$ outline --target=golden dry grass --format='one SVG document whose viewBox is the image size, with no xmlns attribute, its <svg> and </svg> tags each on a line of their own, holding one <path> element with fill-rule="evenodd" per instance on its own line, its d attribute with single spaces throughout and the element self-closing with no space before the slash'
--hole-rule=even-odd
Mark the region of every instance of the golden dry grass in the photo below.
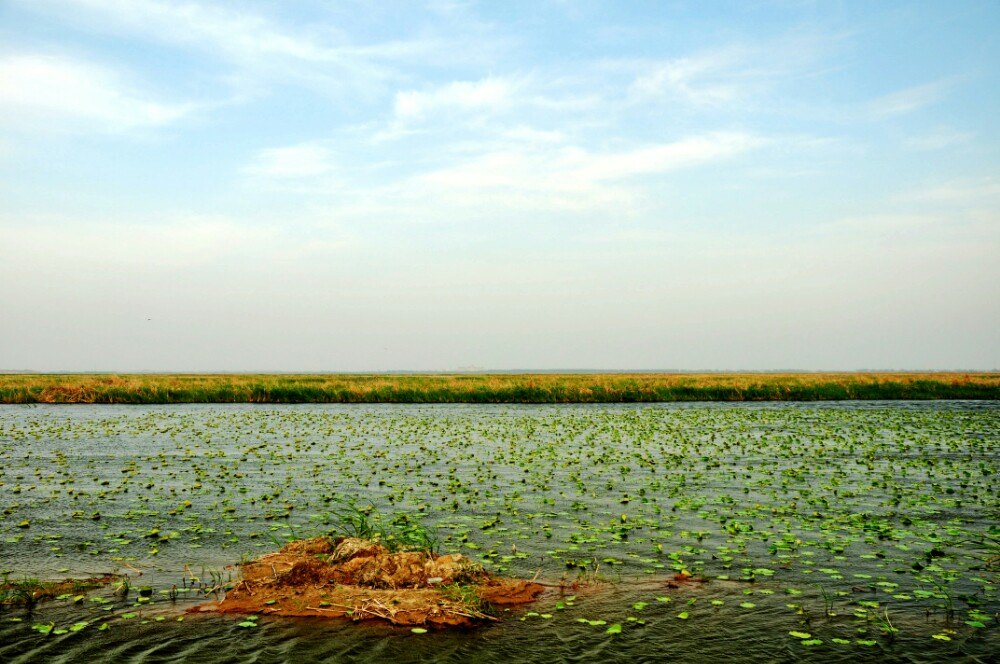
<svg viewBox="0 0 1000 664">
<path fill-rule="evenodd" d="M 185 403 L 210 402 L 303 403 L 448 403 L 537 403 L 778 400 L 899 399 L 1000 399 L 1000 373 L 910 372 L 902 373 L 700 373 L 502 374 L 368 374 L 14 374 L 0 375 L 0 403 Z"/>
</svg>

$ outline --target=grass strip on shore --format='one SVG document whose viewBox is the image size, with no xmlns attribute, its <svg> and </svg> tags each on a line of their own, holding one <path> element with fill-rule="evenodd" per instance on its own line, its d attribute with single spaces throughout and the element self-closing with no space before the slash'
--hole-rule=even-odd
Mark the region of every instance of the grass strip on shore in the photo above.
<svg viewBox="0 0 1000 664">
<path fill-rule="evenodd" d="M 1000 399 L 1000 373 L 917 372 L 909 373 L 703 373 L 448 374 L 0 374 L 0 404 L 53 403 L 130 404 L 209 403 L 607 403 L 702 401 L 778 401 Z"/>
</svg>

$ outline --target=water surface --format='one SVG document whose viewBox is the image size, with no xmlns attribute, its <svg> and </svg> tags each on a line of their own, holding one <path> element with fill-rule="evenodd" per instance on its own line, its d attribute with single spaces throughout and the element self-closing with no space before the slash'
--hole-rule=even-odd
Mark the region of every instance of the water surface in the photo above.
<svg viewBox="0 0 1000 664">
<path fill-rule="evenodd" d="M 536 406 L 380 405 L 0 406 L 0 565 L 13 579 L 85 576 L 114 570 L 155 591 L 151 606 L 101 590 L 108 603 L 67 599 L 41 604 L 31 616 L 18 609 L 0 612 L 0 661 L 260 661 L 709 661 L 940 661 L 947 657 L 986 662 L 997 650 L 997 471 L 1000 458 L 1000 405 L 992 402 L 859 402 L 828 404 L 669 404 Z M 184 589 L 194 576 L 198 586 L 230 579 L 232 563 L 270 551 L 288 539 L 324 533 L 336 526 L 335 508 L 349 498 L 386 514 L 411 514 L 438 535 L 442 551 L 460 551 L 501 572 L 558 581 L 604 579 L 612 590 L 576 592 L 573 605 L 557 609 L 557 595 L 506 616 L 502 624 L 466 631 L 417 635 L 394 627 L 262 618 L 258 628 L 242 629 L 232 617 L 178 617 L 195 601 Z M 698 588 L 668 589 L 662 582 L 681 569 L 710 580 Z M 32 626 L 50 624 L 62 629 L 86 621 L 80 631 L 42 636 Z M 175 603 L 165 593 L 175 584 L 183 591 Z M 616 622 L 624 627 L 618 636 L 605 633 Z"/>
</svg>

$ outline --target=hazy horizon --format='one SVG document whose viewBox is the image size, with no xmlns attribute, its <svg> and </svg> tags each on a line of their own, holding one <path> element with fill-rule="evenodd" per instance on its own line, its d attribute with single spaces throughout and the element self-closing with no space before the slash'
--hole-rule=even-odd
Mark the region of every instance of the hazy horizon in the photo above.
<svg viewBox="0 0 1000 664">
<path fill-rule="evenodd" d="M 48 372 L 418 372 L 480 367 L 485 371 L 556 371 L 560 367 L 694 371 L 996 370 L 1000 361 L 1000 4 L 990 1 L 908 2 L 605 3 L 587 0 L 538 2 L 304 3 L 137 0 L 12 0 L 0 5 L 0 369 Z"/>
<path fill-rule="evenodd" d="M 544 368 L 540 369 L 522 368 L 507 369 L 465 368 L 426 370 L 393 369 L 344 371 L 334 370 L 294 370 L 281 369 L 245 370 L 205 369 L 194 371 L 178 371 L 150 369 L 110 370 L 100 368 L 80 371 L 60 370 L 41 371 L 30 369 L 0 369 L 0 375 L 238 375 L 315 375 L 320 376 L 363 375 L 534 375 L 597 375 L 620 374 L 713 375 L 796 374 L 800 375 L 853 373 L 862 374 L 985 374 L 1000 373 L 1000 369 L 941 368 L 935 369 L 903 369 L 889 368 L 875 369 L 867 368 L 840 370 L 783 368 L 775 369 L 702 369 L 570 368 Z"/>
</svg>

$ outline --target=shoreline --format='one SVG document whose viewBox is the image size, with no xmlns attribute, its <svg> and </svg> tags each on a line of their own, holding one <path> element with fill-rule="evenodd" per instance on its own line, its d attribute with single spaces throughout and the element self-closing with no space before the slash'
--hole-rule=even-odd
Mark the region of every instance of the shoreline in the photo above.
<svg viewBox="0 0 1000 664">
<path fill-rule="evenodd" d="M 0 404 L 161 404 L 206 403 L 416 403 L 527 404 L 785 401 L 908 400 L 1000 400 L 1000 372 L 883 372 L 832 373 L 662 373 L 382 374 L 0 374 Z"/>
</svg>

